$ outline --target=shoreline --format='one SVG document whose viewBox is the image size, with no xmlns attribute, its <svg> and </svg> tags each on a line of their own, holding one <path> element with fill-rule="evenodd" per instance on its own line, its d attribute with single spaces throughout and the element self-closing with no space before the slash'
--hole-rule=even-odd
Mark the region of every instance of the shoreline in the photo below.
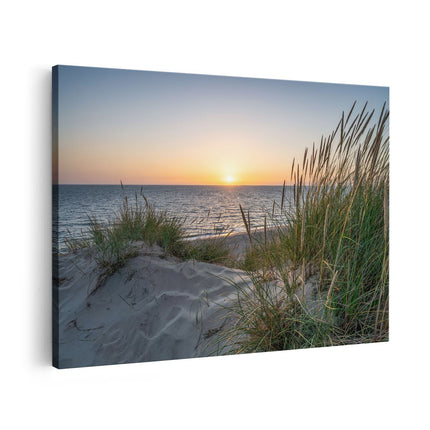
<svg viewBox="0 0 430 430">
<path fill-rule="evenodd" d="M 228 247 L 232 256 L 237 259 L 242 259 L 245 255 L 248 248 L 249 250 L 249 238 L 246 232 L 235 232 L 230 234 L 218 235 L 209 235 L 202 237 L 197 237 L 187 240 L 197 242 L 195 243 L 214 240 L 224 240 Z"/>
<path fill-rule="evenodd" d="M 245 230 L 245 232 L 235 232 L 229 233 L 222 235 L 207 235 L 203 237 L 187 238 L 187 240 L 192 241 L 200 241 L 211 240 L 219 238 L 221 240 L 224 238 L 232 254 L 236 259 L 240 259 L 244 257 L 246 253 L 250 248 L 250 243 L 248 234 Z M 251 237 L 257 241 L 264 239 L 264 228 L 255 228 L 251 233 Z M 276 231 L 276 227 L 269 227 L 266 231 L 268 238 L 272 237 L 273 233 Z"/>
</svg>

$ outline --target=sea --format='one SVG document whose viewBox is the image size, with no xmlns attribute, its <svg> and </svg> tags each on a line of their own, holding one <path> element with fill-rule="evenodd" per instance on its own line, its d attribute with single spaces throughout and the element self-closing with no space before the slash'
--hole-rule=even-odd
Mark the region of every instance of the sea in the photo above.
<svg viewBox="0 0 430 430">
<path fill-rule="evenodd" d="M 126 195 L 129 202 L 134 202 L 135 194 L 143 204 L 142 193 L 156 210 L 164 211 L 172 216 L 181 218 L 184 222 L 185 231 L 190 238 L 194 238 L 222 234 L 229 232 L 246 232 L 240 209 L 240 204 L 247 215 L 248 211 L 252 229 L 262 228 L 264 224 L 264 215 L 271 215 L 279 212 L 282 196 L 282 186 L 227 186 L 137 185 L 62 185 L 53 185 L 53 246 L 61 252 L 67 251 L 64 241 L 66 237 L 77 238 L 87 235 L 89 224 L 89 217 L 95 218 L 104 224 L 111 221 L 119 210 Z M 286 187 L 285 202 L 290 200 L 292 192 L 292 187 Z"/>
</svg>

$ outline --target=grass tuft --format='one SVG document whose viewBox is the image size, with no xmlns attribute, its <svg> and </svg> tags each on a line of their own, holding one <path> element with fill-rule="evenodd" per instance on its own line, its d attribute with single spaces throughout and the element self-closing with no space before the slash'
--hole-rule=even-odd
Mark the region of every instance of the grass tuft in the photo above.
<svg viewBox="0 0 430 430">
<path fill-rule="evenodd" d="M 230 246 L 228 240 L 232 231 L 226 232 L 223 230 L 217 230 L 214 235 L 201 239 L 197 239 L 186 241 L 182 241 L 178 247 L 174 252 L 174 255 L 185 260 L 193 259 L 199 261 L 228 266 L 232 266 L 235 264 L 235 260 L 232 256 Z"/>
<path fill-rule="evenodd" d="M 124 265 L 131 258 L 137 255 L 138 249 L 136 242 L 142 241 L 150 245 L 159 245 L 165 252 L 172 253 L 179 248 L 185 235 L 182 220 L 178 218 L 169 216 L 166 212 L 158 212 L 151 206 L 141 190 L 139 196 L 136 192 L 134 202 L 130 202 L 121 183 L 124 194 L 122 205 L 111 221 L 105 224 L 100 223 L 95 217 L 89 217 L 90 225 L 88 233 L 77 239 L 67 238 L 65 243 L 70 253 L 84 247 L 92 248 L 96 263 L 103 269 L 104 275 L 111 275 Z"/>
<path fill-rule="evenodd" d="M 355 113 L 355 102 L 348 114 L 344 114 L 336 128 L 328 137 L 322 138 L 319 146 L 305 151 L 302 162 L 293 161 L 291 176 L 294 180 L 289 200 L 284 185 L 279 215 L 271 217 L 270 235 L 263 240 L 249 237 L 252 244 L 242 265 L 253 283 L 250 289 L 238 288 L 238 301 L 231 311 L 237 322 L 226 335 L 235 346 L 237 352 L 265 351 L 388 340 L 389 227 L 388 212 L 389 178 L 389 146 L 388 123 L 389 113 L 384 104 L 376 123 L 372 123 L 375 111 L 366 111 L 367 103 L 360 112 Z M 249 235 L 248 223 L 244 210 L 240 207 L 245 226 Z"/>
<path fill-rule="evenodd" d="M 123 266 L 131 258 L 137 255 L 138 251 L 137 242 L 141 241 L 151 246 L 158 245 L 168 254 L 172 255 L 184 260 L 193 259 L 200 261 L 219 264 L 231 264 L 230 249 L 227 242 L 229 234 L 224 231 L 217 231 L 215 235 L 205 239 L 187 240 L 184 227 L 184 219 L 170 216 L 167 212 L 157 211 L 148 201 L 141 188 L 140 194 L 135 193 L 134 200 L 130 201 L 121 182 L 123 193 L 123 201 L 119 210 L 108 223 L 101 223 L 94 217 L 89 216 L 90 225 L 87 233 L 82 233 L 80 238 L 73 238 L 70 233 L 66 239 L 65 244 L 69 252 L 74 252 L 82 248 L 90 248 L 98 265 L 103 271 L 102 275 L 104 278 L 114 273 Z"/>
</svg>

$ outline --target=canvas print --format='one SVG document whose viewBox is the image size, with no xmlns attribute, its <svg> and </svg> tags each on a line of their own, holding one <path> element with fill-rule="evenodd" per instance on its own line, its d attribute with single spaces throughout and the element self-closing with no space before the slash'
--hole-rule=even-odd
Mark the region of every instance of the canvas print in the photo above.
<svg viewBox="0 0 430 430">
<path fill-rule="evenodd" d="M 385 87 L 64 66 L 53 67 L 53 365 L 62 368 L 155 361 L 275 351 L 388 341 L 389 325 L 389 89 Z"/>
</svg>

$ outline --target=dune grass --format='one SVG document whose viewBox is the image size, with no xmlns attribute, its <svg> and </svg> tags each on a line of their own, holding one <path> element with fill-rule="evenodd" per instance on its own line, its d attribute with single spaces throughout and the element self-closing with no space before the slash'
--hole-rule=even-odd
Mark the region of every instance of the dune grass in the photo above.
<svg viewBox="0 0 430 430">
<path fill-rule="evenodd" d="M 123 201 L 119 210 L 108 223 L 102 223 L 95 217 L 89 216 L 90 225 L 87 233 L 80 238 L 66 238 L 66 245 L 68 250 L 73 252 L 80 248 L 88 247 L 93 251 L 93 255 L 97 263 L 103 270 L 105 274 L 109 275 L 115 272 L 127 262 L 127 260 L 137 255 L 138 249 L 136 242 L 141 241 L 149 245 L 157 245 L 167 252 L 173 252 L 185 236 L 182 219 L 169 216 L 166 212 L 157 211 L 149 204 L 141 189 L 140 196 L 136 193 L 134 201 L 130 202 L 121 183 L 123 194 Z"/>
<path fill-rule="evenodd" d="M 335 130 L 310 150 L 306 149 L 302 160 L 297 164 L 294 160 L 291 171 L 292 189 L 290 198 L 285 182 L 278 217 L 269 217 L 271 235 L 264 234 L 264 239 L 252 237 L 244 211 L 240 207 L 250 240 L 250 249 L 245 258 L 243 267 L 252 281 L 252 289 L 238 289 L 238 301 L 231 310 L 237 322 L 225 335 L 238 352 L 265 351 L 388 340 L 389 223 L 388 216 L 389 172 L 389 139 L 387 127 L 389 114 L 384 105 L 376 121 L 373 111 L 366 110 L 367 104 L 356 114 L 355 102 L 347 116 L 343 115 Z M 308 287 L 311 280 L 316 288 Z"/>
<path fill-rule="evenodd" d="M 130 201 L 121 182 L 123 193 L 123 199 L 121 207 L 109 222 L 105 223 L 100 222 L 96 217 L 89 216 L 89 230 L 79 238 L 74 238 L 69 234 L 65 241 L 66 247 L 70 253 L 82 248 L 89 248 L 98 265 L 102 270 L 103 276 L 110 275 L 126 264 L 129 259 L 137 255 L 139 250 L 138 242 L 143 242 L 148 245 L 159 245 L 166 254 L 185 260 L 193 259 L 206 262 L 220 264 L 228 261 L 230 257 L 230 250 L 226 242 L 227 236 L 219 233 L 209 238 L 202 240 L 187 240 L 184 225 L 185 219 L 172 216 L 164 211 L 158 211 L 148 202 L 141 189 L 139 194 L 135 193 L 134 200 Z"/>
<path fill-rule="evenodd" d="M 218 233 L 203 239 L 199 239 L 181 242 L 180 246 L 174 251 L 174 255 L 182 259 L 188 260 L 192 259 L 198 261 L 224 265 L 228 266 L 236 264 L 235 263 L 232 258 L 228 241 L 229 233 L 225 234 Z"/>
</svg>

